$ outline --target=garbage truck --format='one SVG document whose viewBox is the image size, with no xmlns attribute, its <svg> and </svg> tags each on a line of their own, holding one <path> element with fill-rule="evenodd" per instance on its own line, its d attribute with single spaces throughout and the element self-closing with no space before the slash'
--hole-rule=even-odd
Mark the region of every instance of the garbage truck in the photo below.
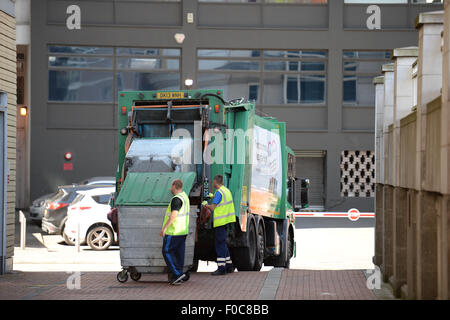
<svg viewBox="0 0 450 320">
<path fill-rule="evenodd" d="M 234 266 L 240 271 L 259 271 L 263 265 L 288 268 L 295 253 L 295 211 L 297 180 L 295 176 L 295 154 L 286 144 L 286 124 L 273 118 L 259 115 L 254 103 L 240 98 L 226 102 L 223 90 L 141 91 L 118 92 L 118 167 L 116 175 L 116 190 L 113 205 L 118 211 L 119 239 L 122 270 L 116 277 L 121 282 L 127 281 L 129 274 L 133 280 L 139 280 L 142 273 L 165 273 L 167 269 L 161 251 L 163 239 L 159 236 L 165 211 L 172 197 L 170 187 L 173 179 L 182 179 L 183 189 L 190 198 L 190 215 L 189 234 L 186 241 L 185 272 L 197 271 L 198 261 L 216 261 L 214 242 L 213 214 L 200 204 L 205 200 L 211 201 L 210 194 L 215 192 L 212 180 L 217 175 L 224 176 L 224 184 L 232 193 L 237 221 L 228 227 L 227 242 Z"/>
</svg>

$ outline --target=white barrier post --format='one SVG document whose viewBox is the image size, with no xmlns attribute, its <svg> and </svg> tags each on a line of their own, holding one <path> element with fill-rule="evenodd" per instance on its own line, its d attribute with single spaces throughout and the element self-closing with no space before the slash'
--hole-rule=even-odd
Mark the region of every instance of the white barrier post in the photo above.
<svg viewBox="0 0 450 320">
<path fill-rule="evenodd" d="M 77 252 L 80 252 L 80 224 L 78 221 L 77 225 L 77 229 L 76 244 L 76 248 Z"/>
<path fill-rule="evenodd" d="M 25 249 L 26 245 L 26 218 L 24 214 L 20 209 L 19 212 L 19 221 L 21 226 L 20 233 L 20 247 L 21 249 Z"/>
</svg>

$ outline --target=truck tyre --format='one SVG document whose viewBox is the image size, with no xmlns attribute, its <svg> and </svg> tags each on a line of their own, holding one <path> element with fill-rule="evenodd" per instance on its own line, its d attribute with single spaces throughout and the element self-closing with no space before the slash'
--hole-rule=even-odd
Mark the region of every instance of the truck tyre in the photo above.
<svg viewBox="0 0 450 320">
<path fill-rule="evenodd" d="M 290 232 L 288 232 L 287 243 L 287 251 L 286 260 L 284 266 L 284 268 L 289 269 L 290 267 L 290 260 L 293 255 L 293 245 L 294 247 L 292 233 Z"/>
<path fill-rule="evenodd" d="M 250 219 L 247 231 L 248 241 L 248 247 L 237 247 L 232 249 L 233 255 L 232 260 L 235 267 L 240 271 L 253 271 L 255 266 L 256 256 L 256 249 L 257 237 L 256 230 L 254 222 L 254 219 Z"/>
<path fill-rule="evenodd" d="M 262 267 L 264 259 L 265 247 L 265 239 L 264 228 L 262 223 L 259 223 L 258 226 L 256 238 L 256 256 L 255 260 L 254 271 L 260 271 Z"/>
</svg>

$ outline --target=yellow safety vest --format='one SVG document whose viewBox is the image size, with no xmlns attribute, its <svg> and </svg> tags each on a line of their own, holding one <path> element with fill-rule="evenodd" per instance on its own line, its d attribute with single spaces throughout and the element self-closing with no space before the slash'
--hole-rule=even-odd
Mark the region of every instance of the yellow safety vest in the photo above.
<svg viewBox="0 0 450 320">
<path fill-rule="evenodd" d="M 164 218 L 163 227 L 169 219 L 171 215 L 172 210 L 171 209 L 171 202 L 175 197 L 179 198 L 182 202 L 182 207 L 180 208 L 176 217 L 172 224 L 166 230 L 165 234 L 170 235 L 187 235 L 189 228 L 189 212 L 190 204 L 189 199 L 185 192 L 181 192 L 174 196 L 171 200 L 169 204 Z"/>
<path fill-rule="evenodd" d="M 236 221 L 235 210 L 232 195 L 229 189 L 224 186 L 219 188 L 218 192 L 220 192 L 222 196 L 220 203 L 216 207 L 214 211 L 213 218 L 213 227 L 217 227 L 225 225 L 229 223 L 232 223 Z"/>
</svg>

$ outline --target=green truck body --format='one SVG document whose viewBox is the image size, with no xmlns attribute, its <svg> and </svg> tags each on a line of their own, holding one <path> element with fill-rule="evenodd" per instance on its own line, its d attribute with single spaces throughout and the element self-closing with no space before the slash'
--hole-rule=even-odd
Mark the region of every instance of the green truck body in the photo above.
<svg viewBox="0 0 450 320">
<path fill-rule="evenodd" d="M 119 208 L 119 236 L 121 243 L 121 256 L 130 256 L 130 252 L 122 251 L 122 237 L 127 248 L 133 247 L 126 239 L 131 239 L 127 232 L 149 232 L 156 229 L 156 225 L 151 228 L 127 229 L 127 208 L 134 212 L 140 211 L 159 216 L 142 220 L 142 224 L 150 221 L 162 227 L 163 213 L 171 199 L 170 186 L 173 179 L 182 179 L 183 189 L 189 196 L 191 204 L 190 219 L 195 221 L 195 230 L 192 235 L 193 241 L 193 257 L 188 255 L 186 263 L 195 269 L 198 260 L 216 260 L 212 219 L 201 205 L 201 201 L 208 200 L 207 195 L 215 192 L 212 181 L 217 174 L 224 176 L 224 183 L 232 192 L 237 222 L 229 227 L 227 240 L 234 264 L 240 270 L 260 270 L 261 264 L 288 267 L 291 258 L 295 253 L 294 231 L 295 227 L 294 206 L 295 200 L 295 155 L 286 144 L 286 124 L 273 118 L 256 115 L 254 103 L 238 100 L 225 102 L 222 90 L 182 90 L 178 91 L 152 91 L 120 92 L 118 100 L 118 163 L 115 206 Z M 121 263 L 125 268 L 142 267 L 152 265 L 152 254 L 143 259 L 136 257 L 141 265 L 131 265 L 135 262 Z M 152 272 L 161 268 L 157 269 L 147 269 L 143 272 Z M 159 250 L 156 245 L 151 250 Z M 122 224 L 125 231 L 122 236 Z"/>
</svg>

